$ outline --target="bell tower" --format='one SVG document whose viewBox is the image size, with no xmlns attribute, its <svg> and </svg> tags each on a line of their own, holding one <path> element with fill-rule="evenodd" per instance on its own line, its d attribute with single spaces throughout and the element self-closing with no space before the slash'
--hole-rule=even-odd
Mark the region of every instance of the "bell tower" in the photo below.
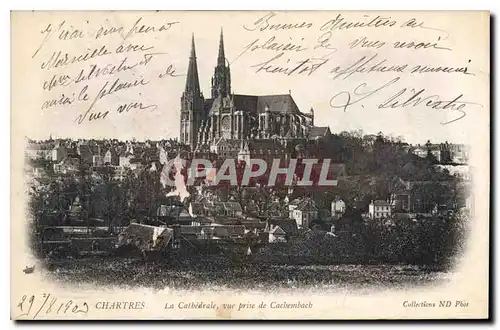
<svg viewBox="0 0 500 330">
<path fill-rule="evenodd" d="M 221 30 L 219 47 L 219 51 L 217 61 L 217 65 L 215 68 L 214 75 L 212 79 L 212 83 L 211 94 L 212 98 L 216 98 L 219 96 L 225 97 L 231 94 L 231 90 L 230 71 L 229 65 L 226 66 L 226 61 L 224 49 L 223 34 L 222 28 Z"/>
<path fill-rule="evenodd" d="M 180 142 L 189 145 L 193 151 L 197 143 L 198 132 L 201 126 L 203 119 L 204 99 L 200 89 L 195 49 L 194 34 L 192 36 L 192 42 L 186 81 L 186 86 L 181 98 L 181 112 L 180 135 Z"/>
</svg>

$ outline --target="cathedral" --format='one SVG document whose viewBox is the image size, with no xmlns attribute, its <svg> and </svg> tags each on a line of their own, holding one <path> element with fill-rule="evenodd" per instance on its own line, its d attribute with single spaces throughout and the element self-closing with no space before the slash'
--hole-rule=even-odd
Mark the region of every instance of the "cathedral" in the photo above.
<svg viewBox="0 0 500 330">
<path fill-rule="evenodd" d="M 277 139 L 286 140 L 309 139 L 319 132 L 329 131 L 328 128 L 314 127 L 314 112 L 312 108 L 306 114 L 300 111 L 290 94 L 266 95 L 247 95 L 235 94 L 231 92 L 231 77 L 229 64 L 225 57 L 222 29 L 220 39 L 217 61 L 211 83 L 211 98 L 205 98 L 201 92 L 198 73 L 194 38 L 193 34 L 185 89 L 181 98 L 181 110 L 180 139 L 181 143 L 189 145 L 192 150 L 208 150 L 221 141 L 231 141 L 238 145 L 244 141 L 252 140 Z"/>
</svg>

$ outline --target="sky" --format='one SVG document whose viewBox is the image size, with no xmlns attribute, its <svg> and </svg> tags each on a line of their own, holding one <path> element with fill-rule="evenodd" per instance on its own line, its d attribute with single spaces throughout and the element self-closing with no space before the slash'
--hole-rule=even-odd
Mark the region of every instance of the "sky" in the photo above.
<svg viewBox="0 0 500 330">
<path fill-rule="evenodd" d="M 206 98 L 210 97 L 210 84 L 217 58 L 220 31 L 223 27 L 226 59 L 231 66 L 232 93 L 256 95 L 290 93 L 302 112 L 314 108 L 316 126 L 329 126 L 332 132 L 361 130 L 366 134 L 382 133 L 402 138 L 411 143 L 439 142 L 470 143 L 479 128 L 489 124 L 489 54 L 486 33 L 477 33 L 482 17 L 464 13 L 437 16 L 432 14 L 404 12 L 397 13 L 297 12 L 152 12 L 34 13 L 26 12 L 13 15 L 12 108 L 14 133 L 37 139 L 52 137 L 88 138 L 149 139 L 177 138 L 179 134 L 180 98 L 184 89 L 192 36 L 194 32 L 200 85 Z M 467 68 L 467 72 L 411 74 L 411 69 L 417 66 Z M 452 102 L 448 109 L 436 109 L 425 104 L 438 100 Z M 93 65 L 102 70 L 87 80 L 79 78 L 80 71 L 87 77 Z M 392 108 L 388 104 L 414 103 L 419 96 L 422 101 L 418 105 Z M 411 42 L 423 42 L 428 46 L 417 49 L 404 48 Z M 448 124 L 444 124 L 466 113 L 464 117 Z"/>
</svg>

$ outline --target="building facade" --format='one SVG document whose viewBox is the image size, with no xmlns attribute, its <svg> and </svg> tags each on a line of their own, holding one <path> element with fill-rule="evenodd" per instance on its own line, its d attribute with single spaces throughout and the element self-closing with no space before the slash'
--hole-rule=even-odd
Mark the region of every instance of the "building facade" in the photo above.
<svg viewBox="0 0 500 330">
<path fill-rule="evenodd" d="M 252 139 L 266 139 L 277 138 L 288 139 L 307 138 L 319 130 L 314 125 L 314 112 L 312 108 L 308 113 L 301 112 L 290 94 L 272 95 L 243 95 L 231 93 L 231 72 L 225 56 L 223 35 L 221 30 L 218 56 L 211 83 L 211 98 L 204 98 L 200 88 L 198 73 L 194 36 L 192 38 L 191 51 L 190 55 L 185 88 L 181 98 L 180 141 L 184 144 L 189 145 L 192 151 L 197 150 L 213 150 L 215 145 L 220 143 L 221 139 L 241 141 Z M 320 128 L 321 131 L 330 131 L 325 128 Z"/>
<path fill-rule="evenodd" d="M 381 200 L 374 200 L 376 201 L 372 201 L 369 205 L 369 217 L 372 219 L 382 219 L 387 218 L 391 216 L 391 207 L 389 202 Z"/>
<path fill-rule="evenodd" d="M 345 212 L 346 210 L 346 206 L 345 202 L 341 199 L 335 198 L 331 203 L 331 216 L 335 219 L 340 219 Z"/>
</svg>

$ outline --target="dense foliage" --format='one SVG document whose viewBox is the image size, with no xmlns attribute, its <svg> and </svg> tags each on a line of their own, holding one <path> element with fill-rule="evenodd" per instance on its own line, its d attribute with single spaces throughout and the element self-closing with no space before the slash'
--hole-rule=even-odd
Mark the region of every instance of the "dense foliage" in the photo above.
<svg viewBox="0 0 500 330">
<path fill-rule="evenodd" d="M 392 226 L 385 226 L 378 222 L 364 222 L 351 218 L 352 223 L 343 226 L 333 233 L 322 231 L 311 231 L 304 233 L 302 237 L 289 244 L 269 244 L 258 258 L 263 261 L 279 264 L 316 264 L 349 263 L 375 264 L 382 263 L 400 263 L 449 266 L 453 264 L 457 256 L 463 251 L 468 216 L 462 215 L 442 217 L 422 217 L 414 221 L 398 221 Z"/>
<path fill-rule="evenodd" d="M 424 158 L 414 155 L 408 145 L 401 140 L 384 136 L 380 133 L 376 136 L 364 136 L 358 132 L 351 133 L 343 132 L 324 139 L 311 141 L 299 148 L 295 147 L 293 156 L 299 158 L 330 158 L 333 162 L 345 164 L 347 176 L 341 180 L 339 186 L 326 189 L 294 189 L 295 197 L 309 196 L 313 198 L 319 210 L 319 219 L 313 224 L 324 230 L 304 233 L 302 239 L 286 245 L 271 245 L 260 255 L 276 262 L 293 263 L 311 262 L 320 263 L 343 262 L 401 262 L 421 264 L 446 263 L 460 249 L 465 231 L 466 217 L 458 211 L 464 203 L 467 188 L 460 179 L 444 171 L 436 170 L 436 158 L 430 153 Z M 113 167 L 103 167 L 96 170 L 82 166 L 76 175 L 54 175 L 52 162 L 36 158 L 30 165 L 43 168 L 50 180 L 48 184 L 30 188 L 30 210 L 34 220 L 34 234 L 38 225 L 71 225 L 72 209 L 78 196 L 82 212 L 76 215 L 86 221 L 85 225 L 92 225 L 92 219 L 98 219 L 103 226 L 126 226 L 133 219 L 138 219 L 142 222 L 154 221 L 157 207 L 164 202 L 165 196 L 171 189 L 162 186 L 160 179 L 161 168 L 154 171 L 148 169 L 134 170 L 126 169 L 121 180 L 116 180 Z M 442 204 L 452 212 L 446 215 L 433 215 L 410 220 L 395 220 L 390 224 L 374 221 L 363 221 L 361 214 L 367 212 L 369 201 L 377 199 L 388 200 L 401 180 L 426 183 L 412 185 L 411 194 L 415 205 L 412 211 L 416 213 L 429 213 Z M 253 189 L 226 186 L 217 189 L 213 192 L 220 201 L 230 199 L 240 202 L 244 210 L 251 205 L 258 214 L 270 215 L 274 212 L 286 212 L 286 205 L 282 202 L 288 193 L 287 187 L 260 187 Z M 347 213 L 334 223 L 327 216 L 331 201 L 338 196 L 347 204 Z M 332 233 L 328 233 L 332 224 L 335 228 Z"/>
</svg>

